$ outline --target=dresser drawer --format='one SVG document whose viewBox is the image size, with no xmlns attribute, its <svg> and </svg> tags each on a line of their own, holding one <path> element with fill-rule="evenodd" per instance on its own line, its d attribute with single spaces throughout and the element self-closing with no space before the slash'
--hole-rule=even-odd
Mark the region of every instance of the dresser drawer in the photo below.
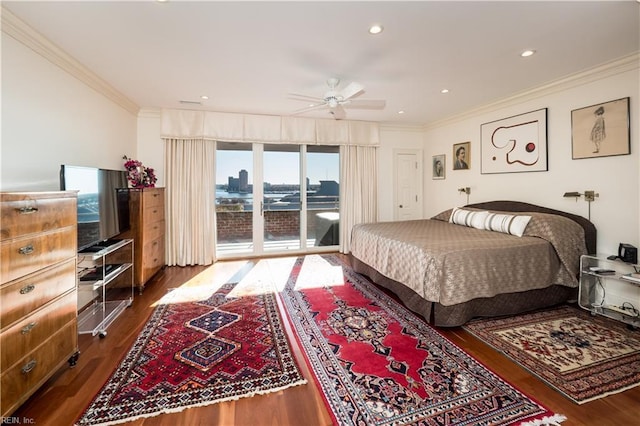
<svg viewBox="0 0 640 426">
<path fill-rule="evenodd" d="M 158 207 L 156 206 L 163 207 L 164 205 L 164 190 L 161 188 L 156 188 L 152 189 L 144 189 L 142 193 L 143 206 L 146 208 L 149 207 Z"/>
<path fill-rule="evenodd" d="M 164 220 L 164 206 L 145 206 L 143 210 L 143 226 L 146 228 L 149 224 L 160 221 Z"/>
<path fill-rule="evenodd" d="M 76 287 L 76 264 L 75 259 L 69 259 L 68 261 L 16 280 L 0 288 L 0 304 L 2 308 L 0 314 L 0 324 L 3 329 L 62 294 Z"/>
<path fill-rule="evenodd" d="M 147 280 L 161 268 L 165 263 L 165 253 L 164 236 L 155 240 L 145 244 L 144 249 L 144 257 L 142 263 L 142 276 L 143 282 Z"/>
<path fill-rule="evenodd" d="M 58 368 L 65 364 L 70 357 L 77 351 L 77 331 L 76 322 L 72 321 L 56 333 L 42 345 L 31 352 L 11 368 L 1 373 L 0 385 L 2 390 L 0 400 L 3 416 L 14 411 L 24 401 Z"/>
<path fill-rule="evenodd" d="M 164 238 L 165 232 L 165 220 L 161 220 L 156 222 L 150 223 L 145 225 L 145 228 L 142 236 L 145 242 L 152 241 L 162 237 Z"/>
<path fill-rule="evenodd" d="M 1 204 L 1 214 L 0 233 L 2 240 L 14 238 L 29 234 L 48 231 L 69 226 L 75 226 L 76 222 L 76 198 L 58 198 L 30 199 L 27 197 L 21 197 L 24 199 L 13 199 L 7 196 L 3 196 Z"/>
<path fill-rule="evenodd" d="M 31 314 L 4 331 L 0 336 L 0 371 L 5 371 L 23 358 L 34 348 L 38 347 L 58 331 L 62 329 L 70 322 L 75 322 L 77 309 L 77 295 L 75 291 L 71 291 L 58 299 Z"/>
<path fill-rule="evenodd" d="M 0 254 L 3 262 L 0 266 L 0 284 L 10 281 L 36 271 L 45 267 L 76 256 L 76 227 L 72 226 L 54 231 L 1 242 Z"/>
</svg>

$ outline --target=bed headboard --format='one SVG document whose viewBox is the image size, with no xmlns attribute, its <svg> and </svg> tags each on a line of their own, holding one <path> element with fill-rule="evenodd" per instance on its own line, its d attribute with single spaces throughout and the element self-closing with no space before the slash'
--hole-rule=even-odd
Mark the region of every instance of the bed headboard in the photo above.
<svg viewBox="0 0 640 426">
<path fill-rule="evenodd" d="M 560 215 L 571 219 L 583 227 L 585 234 L 586 246 L 588 254 L 596 254 L 597 240 L 597 232 L 593 223 L 581 216 L 561 211 L 535 205 L 528 203 L 516 201 L 490 201 L 488 202 L 470 204 L 465 207 L 489 210 L 520 212 L 534 212 Z"/>
</svg>

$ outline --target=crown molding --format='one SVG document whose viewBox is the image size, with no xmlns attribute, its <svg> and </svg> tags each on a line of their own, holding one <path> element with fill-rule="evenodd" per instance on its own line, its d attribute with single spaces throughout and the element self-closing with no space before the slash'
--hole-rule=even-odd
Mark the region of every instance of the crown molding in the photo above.
<svg viewBox="0 0 640 426">
<path fill-rule="evenodd" d="M 138 114 L 138 118 L 149 118 L 160 119 L 161 117 L 161 108 L 143 107 L 139 110 Z"/>
<path fill-rule="evenodd" d="M 540 86 L 517 93 L 509 97 L 498 100 L 447 118 L 429 123 L 424 126 L 423 130 L 433 129 L 468 119 L 481 114 L 516 105 L 578 86 L 586 84 L 622 73 L 640 69 L 640 51 L 629 55 L 584 71 L 579 72 Z"/>
<path fill-rule="evenodd" d="M 132 114 L 137 115 L 140 108 L 137 104 L 118 91 L 96 74 L 90 70 L 24 22 L 2 5 L 1 12 L 1 28 L 2 32 L 12 37 L 41 56 L 87 85 Z"/>
<path fill-rule="evenodd" d="M 384 122 L 380 122 L 379 126 L 380 131 L 390 131 L 411 132 L 422 133 L 424 130 L 422 124 L 402 123 Z"/>
</svg>

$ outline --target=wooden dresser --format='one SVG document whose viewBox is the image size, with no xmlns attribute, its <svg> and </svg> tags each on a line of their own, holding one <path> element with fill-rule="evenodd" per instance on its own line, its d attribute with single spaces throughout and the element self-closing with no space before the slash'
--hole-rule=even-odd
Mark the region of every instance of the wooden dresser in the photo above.
<svg viewBox="0 0 640 426">
<path fill-rule="evenodd" d="M 75 365 L 78 356 L 76 268 L 77 232 L 76 192 L 0 193 L 1 214 L 0 229 L 1 238 L 0 271 L 0 369 L 1 373 L 0 402 L 2 417 L 6 417 L 16 409 L 65 363 Z"/>
<path fill-rule="evenodd" d="M 120 236 L 124 238 L 130 238 L 134 240 L 135 253 L 134 262 L 135 285 L 142 291 L 145 285 L 165 264 L 165 243 L 164 188 L 130 189 L 130 209 L 131 227 L 130 231 Z"/>
</svg>

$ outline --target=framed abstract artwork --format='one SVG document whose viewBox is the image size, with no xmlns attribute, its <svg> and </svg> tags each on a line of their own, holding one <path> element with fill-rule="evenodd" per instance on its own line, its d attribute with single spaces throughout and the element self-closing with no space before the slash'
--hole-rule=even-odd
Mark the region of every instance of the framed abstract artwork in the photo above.
<svg viewBox="0 0 640 426">
<path fill-rule="evenodd" d="M 481 174 L 548 171 L 547 144 L 547 108 L 534 111 L 495 121 L 487 123 L 481 125 Z"/>
<path fill-rule="evenodd" d="M 572 149 L 572 158 L 577 159 L 623 155 L 630 155 L 630 126 L 629 97 L 619 99 L 574 110 L 571 113 Z"/>
<path fill-rule="evenodd" d="M 446 167 L 445 158 L 445 154 L 438 155 L 434 155 L 432 158 L 432 179 L 445 179 L 445 173 Z"/>
</svg>

